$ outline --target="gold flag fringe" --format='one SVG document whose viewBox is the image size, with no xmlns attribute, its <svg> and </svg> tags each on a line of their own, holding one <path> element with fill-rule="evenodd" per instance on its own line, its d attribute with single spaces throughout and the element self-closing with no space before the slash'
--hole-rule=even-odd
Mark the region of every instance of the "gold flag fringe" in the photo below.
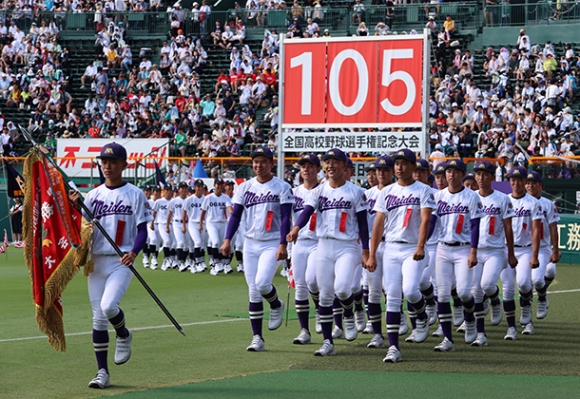
<svg viewBox="0 0 580 399">
<path fill-rule="evenodd" d="M 47 334 L 49 343 L 57 350 L 65 352 L 66 346 L 62 316 L 58 309 L 54 306 L 54 302 L 62 293 L 70 281 L 80 270 L 80 266 L 87 265 L 92 270 L 92 261 L 87 261 L 92 239 L 92 226 L 88 223 L 82 223 L 81 238 L 82 242 L 80 246 L 69 251 L 44 286 L 44 307 L 36 305 L 36 317 L 39 330 Z M 38 249 L 33 241 L 33 199 L 34 193 L 28 188 L 25 192 L 24 207 L 25 211 L 23 215 L 23 234 L 26 244 L 24 253 L 26 264 L 33 283 L 34 273 L 33 263 L 34 251 Z M 41 160 L 35 150 L 25 159 L 24 170 L 24 178 L 28 185 L 33 179 L 32 167 L 34 163 Z M 85 274 L 88 268 L 85 266 Z M 34 286 L 32 292 L 34 297 Z"/>
</svg>

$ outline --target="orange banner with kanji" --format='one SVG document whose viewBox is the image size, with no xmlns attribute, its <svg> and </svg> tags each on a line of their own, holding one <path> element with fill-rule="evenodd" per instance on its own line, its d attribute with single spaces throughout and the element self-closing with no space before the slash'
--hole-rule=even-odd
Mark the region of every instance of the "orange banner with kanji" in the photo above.
<svg viewBox="0 0 580 399">
<path fill-rule="evenodd" d="M 65 351 L 66 347 L 63 320 L 63 311 L 61 295 L 67 284 L 79 271 L 79 262 L 74 258 L 77 252 L 76 248 L 81 245 L 80 229 L 82 217 L 80 213 L 71 206 L 63 176 L 42 153 L 34 151 L 26 158 L 24 172 L 26 184 L 23 221 L 25 244 L 25 259 L 32 281 L 32 292 L 36 310 L 36 317 L 39 329 L 47 335 L 49 343 L 57 350 Z"/>
</svg>

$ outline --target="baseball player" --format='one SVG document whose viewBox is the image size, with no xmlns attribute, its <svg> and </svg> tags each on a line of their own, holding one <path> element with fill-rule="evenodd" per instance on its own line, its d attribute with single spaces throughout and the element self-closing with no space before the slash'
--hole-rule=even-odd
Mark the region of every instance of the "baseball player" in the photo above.
<svg viewBox="0 0 580 399">
<path fill-rule="evenodd" d="M 555 264 L 561 259 L 561 254 L 558 248 L 559 239 L 557 224 L 561 218 L 554 204 L 546 198 L 541 196 L 543 189 L 543 180 L 538 172 L 533 171 L 528 173 L 526 187 L 527 193 L 539 200 L 543 217 L 541 222 L 540 237 L 540 248 L 538 257 L 539 263 L 539 267 L 532 270 L 532 282 L 538 294 L 538 300 L 536 316 L 540 320 L 547 316 L 548 303 L 547 298 L 547 289 L 549 284 L 545 280 L 546 270 L 549 263 Z M 552 244 L 552 248 L 550 248 L 550 240 Z"/>
<path fill-rule="evenodd" d="M 458 295 L 461 299 L 463 305 L 466 324 L 465 341 L 470 344 L 477 338 L 477 333 L 474 315 L 474 301 L 471 291 L 473 272 L 473 267 L 477 265 L 477 249 L 479 242 L 479 226 L 483 207 L 476 192 L 462 187 L 462 180 L 466 173 L 465 165 L 462 160 L 454 159 L 446 163 L 445 171 L 448 184 L 447 188 L 436 193 L 435 198 L 437 205 L 436 215 L 440 220 L 441 224 L 435 265 L 438 290 L 438 315 L 445 339 L 433 349 L 442 352 L 454 351 L 454 345 L 451 326 L 452 318 L 450 299 L 453 281 L 455 282 Z"/>
<path fill-rule="evenodd" d="M 169 202 L 169 210 L 167 218 L 167 223 L 166 232 L 169 233 L 172 231 L 175 238 L 175 246 L 178 264 L 178 270 L 181 272 L 187 271 L 188 267 L 185 262 L 188 255 L 188 248 L 186 240 L 186 223 L 182 218 L 185 207 L 184 205 L 187 198 L 188 186 L 187 182 L 180 182 L 178 188 L 178 195 Z M 173 225 L 171 230 L 169 224 Z"/>
<path fill-rule="evenodd" d="M 433 232 L 426 242 L 426 247 L 428 262 L 428 266 L 424 269 L 419 287 L 426 301 L 426 311 L 429 316 L 429 325 L 433 325 L 437 320 L 436 290 L 434 282 L 435 280 L 435 262 L 437 241 L 438 223 L 437 218 L 432 218 L 431 222 L 436 224 L 432 230 Z M 416 167 L 413 173 L 413 179 L 427 185 L 433 195 L 438 191 L 433 189 L 429 183 L 430 169 L 428 160 L 420 159 L 416 163 Z M 414 330 L 415 326 L 416 317 L 415 313 L 409 310 L 409 315 Z M 406 338 L 405 342 L 414 342 L 414 335 L 412 331 L 410 336 Z"/>
<path fill-rule="evenodd" d="M 329 181 L 312 189 L 305 202 L 305 207 L 288 236 L 288 242 L 296 242 L 300 229 L 304 228 L 315 211 L 317 212 L 316 234 L 319 239 L 316 255 L 316 278 L 319 288 L 319 316 L 324 340 L 322 346 L 315 352 L 315 356 L 328 356 L 336 354 L 333 343 L 332 330 L 333 313 L 332 308 L 335 293 L 344 309 L 345 338 L 349 341 L 356 339 L 358 333 L 354 317 L 354 298 L 352 287 L 355 270 L 361 263 L 361 259 L 366 262 L 368 255 L 368 242 L 367 202 L 363 192 L 359 188 L 345 180 L 345 171 L 348 167 L 346 153 L 336 148 L 326 152 L 323 158 Z M 363 251 L 357 241 L 360 237 Z"/>
<path fill-rule="evenodd" d="M 200 230 L 200 226 L 204 226 L 200 222 L 200 218 L 202 210 L 202 205 L 204 200 L 203 191 L 203 180 L 199 179 L 194 182 L 194 194 L 188 197 L 185 202 L 182 219 L 187 221 L 186 227 L 190 237 L 194 244 L 194 258 L 195 264 L 190 267 L 190 273 L 196 273 L 206 271 L 203 241 L 202 235 L 203 229 Z"/>
<path fill-rule="evenodd" d="M 453 300 L 453 326 L 460 326 L 464 321 L 464 315 L 462 302 L 457 293 L 455 280 L 452 281 L 451 297 Z M 434 168 L 433 172 L 436 186 L 439 191 L 448 187 L 445 170 L 446 166 L 446 162 L 441 162 Z M 431 224 L 435 227 L 436 234 L 434 234 L 430 237 L 430 241 L 436 235 L 436 244 L 438 248 L 440 220 L 438 218 L 436 222 Z M 433 334 L 433 336 L 444 337 L 443 331 L 440 324 L 438 329 Z M 436 272 L 435 274 L 434 280 L 436 285 Z"/>
<path fill-rule="evenodd" d="M 273 153 L 268 147 L 258 147 L 250 154 L 255 177 L 243 183 L 236 192 L 232 201 L 234 205 L 233 212 L 227 226 L 225 239 L 220 251 L 228 258 L 231 253 L 231 240 L 239 226 L 243 213 L 246 213 L 246 227 L 243 253 L 245 278 L 249 289 L 249 312 L 253 335 L 252 343 L 247 347 L 247 351 L 265 351 L 265 346 L 262 334 L 263 306 L 263 298 L 270 304 L 270 318 L 268 328 L 273 331 L 281 326 L 283 318 L 284 303 L 278 299 L 277 291 L 272 282 L 280 261 L 287 257 L 286 238 L 291 226 L 291 214 L 294 197 L 289 185 L 280 179 L 273 176 L 271 171 L 274 166 Z"/>
<path fill-rule="evenodd" d="M 365 312 L 363 306 L 363 293 L 362 280 L 363 268 L 360 263 L 355 269 L 352 288 L 354 299 L 354 315 L 357 332 L 363 332 L 366 326 L 365 318 Z M 333 304 L 333 317 L 335 325 L 332 334 L 333 339 L 346 339 L 343 323 L 343 307 L 339 298 L 335 297 Z M 347 167 L 344 171 L 344 178 L 346 182 L 353 185 L 364 194 L 365 190 L 350 181 L 354 175 L 355 168 L 351 159 L 347 157 Z"/>
<path fill-rule="evenodd" d="M 143 263 L 145 267 L 149 267 L 153 270 L 156 270 L 158 265 L 157 256 L 158 258 L 158 248 L 159 240 L 155 230 L 151 229 L 151 225 L 148 225 L 147 228 L 148 238 L 146 247 L 147 251 L 146 253 L 144 248 L 143 259 Z M 146 194 L 150 208 L 153 209 L 156 201 L 161 197 L 161 187 L 157 185 L 152 188 L 153 195 L 150 199 Z"/>
<path fill-rule="evenodd" d="M 308 297 L 309 291 L 314 293 L 314 297 L 318 297 L 318 288 L 315 275 L 316 261 L 316 250 L 318 243 L 316 232 L 318 214 L 313 213 L 308 222 L 300 231 L 296 243 L 292 248 L 292 271 L 295 284 L 295 306 L 301 330 L 298 336 L 293 340 L 293 344 L 311 344 L 311 334 L 309 328 L 309 317 L 310 307 Z M 319 158 L 313 154 L 304 154 L 298 162 L 300 166 L 300 173 L 303 183 L 294 189 L 293 220 L 297 220 L 304 208 L 305 201 L 311 190 L 318 186 L 318 174 L 321 168 Z"/>
<path fill-rule="evenodd" d="M 143 249 L 143 253 L 142 260 L 144 268 L 149 268 L 150 266 L 149 258 L 150 254 L 149 243 L 150 245 L 149 238 L 149 230 L 148 233 L 148 238 L 145 246 Z M 153 201 L 151 198 L 152 191 L 152 187 L 150 185 L 146 185 L 143 189 L 143 192 L 147 200 L 149 205 L 152 210 Z"/>
<path fill-rule="evenodd" d="M 237 264 L 237 272 L 243 273 L 243 246 L 245 226 L 245 220 L 240 221 L 240 226 L 233 239 L 234 243 L 234 253 L 236 258 Z M 234 194 L 234 188 L 235 184 L 233 180 L 228 180 L 225 184 L 225 194 L 232 199 Z"/>
<path fill-rule="evenodd" d="M 437 249 L 439 241 L 440 225 L 440 219 L 432 217 L 431 224 L 431 228 L 433 231 L 428 240 L 426 246 L 429 257 L 430 267 L 432 262 L 433 264 L 432 282 L 434 287 L 434 296 L 435 302 L 438 302 L 437 293 L 437 288 L 435 264 Z M 451 293 L 451 296 L 453 300 L 453 319 L 456 326 L 461 325 L 464 319 L 463 314 L 463 308 L 455 286 L 455 282 L 453 282 Z M 433 169 L 433 179 L 437 187 L 437 192 L 447 188 L 448 184 L 446 178 L 445 172 L 446 162 L 439 162 Z M 431 335 L 435 337 L 441 337 L 445 336 L 440 323 L 436 331 Z"/>
<path fill-rule="evenodd" d="M 96 357 L 98 371 L 96 375 L 89 383 L 89 387 L 102 389 L 110 386 L 108 363 L 108 351 L 109 335 L 107 329 L 110 322 L 116 332 L 116 346 L 114 362 L 119 365 L 128 361 L 131 355 L 132 332 L 126 328 L 124 312 L 118 307 L 134 275 L 128 267 L 133 265 L 136 257 L 146 244 L 147 236 L 146 224 L 152 220 L 151 210 L 146 198 L 142 191 L 123 180 L 122 174 L 127 166 L 127 154 L 124 147 L 116 143 L 110 143 L 103 146 L 99 157 L 106 183 L 88 192 L 84 202 L 90 211 L 115 241 L 118 246 L 125 255 L 121 259 L 99 230 L 95 228 L 90 256 L 94 262 L 94 271 L 88 275 L 88 289 L 93 315 L 93 345 Z M 71 190 L 69 197 L 79 210 L 80 193 Z"/>
<path fill-rule="evenodd" d="M 172 263 L 170 259 L 171 257 L 172 237 L 167 231 L 167 227 L 171 227 L 167 223 L 167 218 L 169 211 L 169 203 L 173 196 L 173 191 L 171 187 L 165 187 L 163 191 L 163 197 L 156 201 L 153 210 L 153 220 L 150 226 L 151 229 L 157 232 L 158 240 L 162 242 L 163 247 L 164 259 L 161 270 L 165 271 L 171 267 Z"/>
<path fill-rule="evenodd" d="M 373 162 L 366 168 L 367 176 L 367 182 L 362 186 L 368 189 L 365 192 L 369 206 L 369 210 L 367 214 L 368 218 L 369 232 L 369 236 L 372 231 L 372 225 L 374 222 L 374 210 L 371 215 L 372 208 L 374 204 L 368 194 L 369 190 L 377 186 L 378 182 L 376 172 L 375 162 Z M 363 268 L 361 282 L 363 297 L 363 302 L 367 312 L 367 322 L 365 328 L 362 332 L 364 334 L 374 334 L 373 328 L 369 316 L 368 302 L 369 294 L 369 288 L 367 275 L 368 271 Z"/>
<path fill-rule="evenodd" d="M 363 281 L 366 279 L 366 287 L 368 297 L 367 308 L 368 323 L 371 327 L 367 333 L 374 333 L 373 337 L 367 346 L 369 348 L 385 348 L 384 338 L 382 331 L 382 316 L 381 301 L 383 293 L 383 270 L 382 265 L 383 261 L 384 241 L 381 241 L 377 249 L 376 256 L 378 266 L 375 271 L 371 272 L 365 267 L 363 271 Z M 372 241 L 372 228 L 374 225 L 376 214 L 374 207 L 382 189 L 391 184 L 394 172 L 392 159 L 389 156 L 385 155 L 380 157 L 373 163 L 377 184 L 365 192 L 369 207 L 368 216 L 369 236 Z M 363 282 L 363 291 L 365 287 Z"/>
<path fill-rule="evenodd" d="M 487 346 L 488 344 L 485 328 L 484 293 L 490 298 L 491 302 L 492 315 L 491 319 L 492 325 L 497 325 L 501 322 L 502 316 L 501 303 L 499 299 L 499 288 L 497 284 L 500 274 L 505 267 L 515 268 L 518 262 L 514 253 L 514 240 L 512 226 L 512 220 L 514 212 L 511 202 L 507 195 L 492 189 L 492 183 L 495 179 L 495 166 L 487 161 L 481 161 L 476 163 L 474 170 L 480 200 L 483 206 L 480 227 L 481 233 L 478 248 L 478 265 L 473 268 L 474 272 L 472 283 L 472 293 L 474 297 L 477 337 L 470 345 L 475 346 Z"/>
<path fill-rule="evenodd" d="M 209 237 L 209 244 L 208 251 L 213 252 L 214 264 L 211 265 L 210 274 L 215 276 L 222 271 L 226 274 L 232 273 L 232 269 L 229 262 L 229 256 L 224 258 L 220 254 L 219 249 L 224 240 L 228 217 L 232 211 L 232 203 L 230 197 L 224 194 L 225 182 L 221 177 L 214 180 L 214 192 L 205 197 L 201 209 L 199 230 L 202 231 L 204 222 L 207 215 L 207 221 L 206 226 Z"/>
<path fill-rule="evenodd" d="M 463 179 L 463 185 L 464 187 L 473 191 L 477 191 L 480 189 L 479 188 L 476 177 L 474 172 L 468 172 L 470 173 L 466 173 L 465 177 Z"/>
<path fill-rule="evenodd" d="M 193 240 L 187 229 L 187 224 L 188 222 L 186 210 L 186 204 L 184 204 L 184 211 L 185 215 L 182 215 L 183 225 L 183 232 L 185 236 L 186 246 L 188 254 L 186 261 L 186 265 L 192 274 L 197 272 L 196 266 L 195 249 L 195 245 Z M 195 189 L 192 185 L 188 185 L 188 194 L 186 200 L 195 195 Z"/>
<path fill-rule="evenodd" d="M 377 250 L 386 230 L 383 258 L 383 288 L 387 294 L 386 315 L 387 332 L 389 343 L 389 348 L 383 362 L 401 362 L 401 354 L 399 348 L 399 330 L 401 315 L 400 309 L 403 293 L 407 298 L 409 307 L 417 316 L 416 327 L 413 331 L 414 342 L 424 342 L 429 335 L 429 318 L 425 310 L 425 300 L 419 288 L 423 273 L 428 263 L 425 253 L 425 247 L 428 237 L 432 211 L 436 206 L 433 195 L 429 187 L 413 179 L 417 161 L 414 152 L 408 149 L 402 149 L 392 156 L 397 183 L 388 186 L 381 191 L 374 208 L 377 213 L 372 234 L 371 248 L 366 267 L 370 272 L 374 272 L 378 265 L 376 257 Z"/>
<path fill-rule="evenodd" d="M 526 193 L 527 171 L 524 167 L 516 166 L 511 169 L 507 176 L 513 192 L 508 196 L 514 209 L 514 215 L 512 219 L 512 225 L 514 237 L 514 251 L 518 262 L 515 269 L 509 268 L 503 270 L 500 276 L 503 288 L 503 306 L 508 326 L 508 330 L 504 340 L 516 340 L 518 334 L 515 324 L 515 303 L 514 299 L 516 282 L 519 290 L 521 311 L 520 324 L 524 327 L 523 334 L 533 334 L 533 324 L 531 324 L 531 303 L 533 292 L 532 280 L 531 279 L 531 270 L 539 267 L 539 254 L 543 215 L 540 202 L 532 196 Z"/>
</svg>

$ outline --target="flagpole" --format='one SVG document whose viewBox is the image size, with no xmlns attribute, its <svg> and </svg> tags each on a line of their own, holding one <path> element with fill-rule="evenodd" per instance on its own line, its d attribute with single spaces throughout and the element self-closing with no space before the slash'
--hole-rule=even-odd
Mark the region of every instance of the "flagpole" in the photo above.
<svg viewBox="0 0 580 399">
<path fill-rule="evenodd" d="M 134 275 L 169 319 L 182 335 L 186 335 L 183 329 L 142 277 L 132 264 L 129 268 Z M 82 209 L 90 220 L 94 227 L 96 227 L 113 248 L 120 258 L 125 255 L 88 208 L 82 200 L 82 195 L 79 204 Z M 53 166 L 63 175 L 63 179 L 66 186 L 67 190 L 78 191 L 70 185 L 69 181 L 65 178 L 66 174 L 61 170 L 51 157 L 42 150 L 40 145 L 36 143 L 31 134 L 19 124 L 19 128 L 27 140 L 31 142 L 36 149 L 46 155 L 46 157 Z"/>
<path fill-rule="evenodd" d="M 6 165 L 7 161 L 2 154 L 1 157 L 3 162 L 2 166 L 3 173 L 3 177 L 5 182 L 6 188 L 6 198 L 8 214 L 10 210 L 10 198 L 8 194 L 8 183 L 6 171 Z M 12 229 L 12 219 L 10 215 L 9 215 L 8 220 L 9 227 L 13 241 L 14 243 L 14 233 Z M 8 259 L 8 248 L 5 248 L 5 251 L 6 259 Z"/>
</svg>

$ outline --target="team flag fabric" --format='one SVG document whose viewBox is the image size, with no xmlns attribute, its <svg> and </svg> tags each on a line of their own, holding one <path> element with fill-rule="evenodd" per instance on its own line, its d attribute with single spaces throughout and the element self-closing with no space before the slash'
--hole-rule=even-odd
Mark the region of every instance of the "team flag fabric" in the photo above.
<svg viewBox="0 0 580 399">
<path fill-rule="evenodd" d="M 158 185 L 162 188 L 165 188 L 166 186 L 166 182 L 165 177 L 161 171 L 157 162 L 155 161 L 154 161 L 156 176 L 156 185 Z"/>
<path fill-rule="evenodd" d="M 24 181 L 21 175 L 4 159 L 4 165 L 7 173 L 6 178 L 7 176 L 7 195 L 12 198 L 19 197 L 24 197 Z"/>
<path fill-rule="evenodd" d="M 100 163 L 97 163 L 98 171 L 99 174 L 100 184 L 105 184 L 106 179 L 105 179 Z"/>
<path fill-rule="evenodd" d="M 81 249 L 81 237 L 80 232 L 82 215 L 69 203 L 65 181 L 60 171 L 40 152 L 32 151 L 25 161 L 24 174 L 26 183 L 23 220 L 24 239 L 27 244 L 24 252 L 25 260 L 32 282 L 32 292 L 36 310 L 36 317 L 39 329 L 47 335 L 49 343 L 57 350 L 65 351 L 66 347 L 63 320 L 63 311 L 61 295 L 66 286 L 78 271 L 80 267 L 76 248 Z"/>
<path fill-rule="evenodd" d="M 6 252 L 3 246 L 1 244 L 0 246 L 0 254 L 2 254 Z"/>
<path fill-rule="evenodd" d="M 295 288 L 295 282 L 293 274 L 293 269 L 294 268 L 290 267 L 287 278 L 288 280 L 288 285 L 293 288 Z"/>
<path fill-rule="evenodd" d="M 5 249 L 7 249 L 9 248 L 9 244 L 7 231 L 8 230 L 4 229 L 4 238 L 3 242 Z"/>
</svg>

